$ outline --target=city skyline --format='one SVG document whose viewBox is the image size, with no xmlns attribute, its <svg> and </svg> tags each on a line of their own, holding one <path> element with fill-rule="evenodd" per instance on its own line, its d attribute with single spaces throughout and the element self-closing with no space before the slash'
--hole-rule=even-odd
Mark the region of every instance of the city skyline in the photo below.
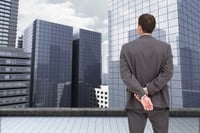
<svg viewBox="0 0 200 133">
<path fill-rule="evenodd" d="M 138 17 L 143 13 L 149 12 L 156 16 L 158 24 L 153 34 L 157 39 L 169 42 L 172 46 L 174 58 L 175 73 L 172 80 L 169 84 L 170 98 L 172 105 L 170 106 L 169 133 L 189 132 L 194 133 L 199 132 L 200 128 L 199 126 L 200 122 L 199 118 L 200 96 L 200 30 L 199 24 L 200 20 L 199 11 L 200 4 L 199 0 L 184 1 L 178 0 L 80 0 L 0 0 L 0 22 L 0 35 L 6 35 L 2 32 L 7 27 L 8 17 L 8 13 L 4 13 L 9 7 L 3 7 L 12 1 L 19 2 L 18 18 L 15 11 L 14 21 L 9 22 L 13 30 L 12 35 L 7 36 L 12 38 L 12 43 L 8 43 L 11 47 L 7 47 L 0 41 L 0 132 L 4 133 L 54 132 L 62 133 L 67 132 L 73 133 L 78 132 L 97 133 L 113 132 L 128 133 L 128 119 L 124 107 L 126 100 L 126 93 L 125 86 L 121 80 L 119 70 L 119 55 L 122 45 L 137 38 L 138 37 L 136 28 Z M 145 133 L 154 132 L 149 120 L 148 119 Z M 73 92 L 71 83 L 75 76 L 75 84 L 76 88 Z M 19 48 L 14 48 L 14 39 L 16 40 L 15 45 Z M 193 107 L 187 109 L 179 107 Z M 72 67 L 75 68 L 74 76 Z M 74 101 L 75 106 L 72 105 Z"/>
<path fill-rule="evenodd" d="M 101 76 L 107 78 L 108 78 L 110 88 L 116 88 L 112 91 L 109 91 L 115 95 L 109 95 L 116 98 L 115 103 L 119 105 L 120 107 L 124 105 L 126 95 L 124 90 L 122 90 L 125 86 L 121 81 L 118 68 L 119 68 L 118 56 L 122 45 L 138 37 L 136 29 L 138 16 L 144 13 L 149 13 L 153 14 L 158 22 L 153 36 L 160 40 L 165 41 L 171 44 L 174 58 L 173 57 L 175 71 L 172 79 L 169 83 L 170 89 L 170 100 L 172 104 L 171 107 L 181 107 L 200 106 L 194 103 L 195 99 L 198 99 L 200 78 L 198 75 L 199 71 L 198 67 L 199 63 L 198 55 L 199 57 L 198 44 L 199 38 L 198 36 L 199 32 L 197 12 L 200 10 L 195 7 L 199 5 L 198 0 L 193 0 L 193 3 L 187 2 L 167 0 L 163 1 L 159 0 L 149 1 L 134 1 L 130 0 L 120 1 L 110 1 L 108 15 L 110 21 L 107 23 L 108 18 L 104 11 L 107 0 L 95 3 L 90 0 L 83 0 L 84 6 L 76 0 L 72 1 L 72 0 L 31 0 L 28 2 L 24 0 L 19 1 L 18 35 L 24 30 L 25 26 L 32 23 L 29 23 L 32 19 L 41 18 L 41 20 L 49 21 L 54 23 L 73 26 L 74 28 L 74 32 L 77 32 L 79 28 L 103 33 L 102 36 L 103 40 L 101 45 L 109 45 L 109 70 L 104 65 L 102 72 L 109 72 L 109 79 L 107 74 Z M 95 11 L 93 6 L 98 3 L 100 5 Z M 1 2 L 1 3 L 5 9 L 1 10 L 7 10 L 5 4 Z M 184 97 L 191 97 L 190 100 L 184 100 Z M 109 37 L 107 30 L 107 24 L 109 27 Z M 186 29 L 191 34 L 186 34 Z M 8 0 L 17 2 L 18 0 Z M 194 21 L 189 22 L 189 18 Z M 106 60 L 106 56 L 101 60 Z M 117 94 L 120 98 L 121 99 L 117 99 Z M 198 9 L 193 11 L 192 8 Z M 61 10 L 55 10 L 59 8 Z M 49 12 L 53 10 L 55 12 Z M 105 7 L 101 9 L 100 7 Z M 28 11 L 26 10 L 32 8 Z M 94 12 L 90 11 L 94 10 Z M 189 15 L 194 14 L 196 15 Z"/>
<path fill-rule="evenodd" d="M 102 33 L 102 45 L 107 44 L 108 46 L 108 14 L 107 12 L 108 0 L 95 1 L 91 0 L 81 0 L 83 1 L 75 0 L 28 0 L 30 1 L 24 0 L 20 0 L 19 3 L 19 10 L 17 31 L 17 35 L 18 37 L 22 35 L 26 27 L 27 27 L 36 19 L 40 19 L 46 21 L 48 21 L 60 24 L 68 25 L 74 27 L 74 32 L 78 32 L 79 28 L 90 30 Z M 106 74 L 108 71 L 108 67 L 106 67 L 102 66 L 102 71 L 106 71 Z M 102 64 L 107 64 L 103 62 L 108 61 L 103 59 L 102 59 Z M 55 9 L 59 8 L 59 10 Z M 42 12 L 40 11 L 42 8 Z M 54 10 L 54 12 L 51 11 Z"/>
</svg>

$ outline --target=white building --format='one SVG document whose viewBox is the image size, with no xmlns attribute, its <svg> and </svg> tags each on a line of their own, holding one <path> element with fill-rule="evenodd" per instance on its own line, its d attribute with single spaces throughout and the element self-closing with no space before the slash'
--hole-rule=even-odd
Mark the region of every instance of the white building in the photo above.
<svg viewBox="0 0 200 133">
<path fill-rule="evenodd" d="M 101 88 L 95 88 L 90 90 L 90 105 L 95 107 L 104 108 L 108 108 L 109 106 L 109 97 L 108 97 L 109 95 L 108 86 L 104 85 L 102 85 Z"/>
</svg>

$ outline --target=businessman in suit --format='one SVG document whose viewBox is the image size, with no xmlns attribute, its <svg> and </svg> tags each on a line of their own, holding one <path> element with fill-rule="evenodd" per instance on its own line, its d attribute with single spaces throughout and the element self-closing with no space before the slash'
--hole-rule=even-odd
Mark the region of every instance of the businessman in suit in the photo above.
<svg viewBox="0 0 200 133">
<path fill-rule="evenodd" d="M 138 22 L 138 26 L 137 30 L 140 36 L 140 37 L 135 40 L 124 45 L 121 50 L 120 57 L 120 71 L 121 77 L 123 81 L 127 87 L 127 97 L 126 112 L 127 110 L 129 129 L 130 133 L 143 133 L 144 131 L 147 119 L 148 117 L 152 125 L 154 133 L 168 133 L 169 113 L 169 98 L 168 87 L 167 82 L 171 79 L 173 72 L 173 65 L 172 54 L 170 45 L 164 42 L 157 40 L 153 37 L 152 38 L 152 33 L 155 28 L 156 22 L 154 16 L 150 14 L 142 14 L 139 18 Z"/>
</svg>

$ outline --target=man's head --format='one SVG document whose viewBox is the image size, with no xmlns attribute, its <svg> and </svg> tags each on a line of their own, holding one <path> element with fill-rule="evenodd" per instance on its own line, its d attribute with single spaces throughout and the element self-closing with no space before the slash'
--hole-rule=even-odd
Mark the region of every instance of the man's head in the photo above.
<svg viewBox="0 0 200 133">
<path fill-rule="evenodd" d="M 152 33 L 155 27 L 156 23 L 155 17 L 153 15 L 147 14 L 143 14 L 139 17 L 138 24 L 138 29 L 137 29 L 139 34 L 149 33 L 150 35 Z"/>
</svg>

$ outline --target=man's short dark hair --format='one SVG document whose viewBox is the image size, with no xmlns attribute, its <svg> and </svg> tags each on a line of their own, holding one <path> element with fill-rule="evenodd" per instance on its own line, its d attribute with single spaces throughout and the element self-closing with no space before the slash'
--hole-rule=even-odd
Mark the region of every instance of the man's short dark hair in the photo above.
<svg viewBox="0 0 200 133">
<path fill-rule="evenodd" d="M 143 31 L 143 32 L 148 33 L 152 33 L 155 27 L 156 23 L 155 17 L 153 15 L 149 14 L 143 14 L 139 17 L 138 24 L 142 27 Z"/>
</svg>

